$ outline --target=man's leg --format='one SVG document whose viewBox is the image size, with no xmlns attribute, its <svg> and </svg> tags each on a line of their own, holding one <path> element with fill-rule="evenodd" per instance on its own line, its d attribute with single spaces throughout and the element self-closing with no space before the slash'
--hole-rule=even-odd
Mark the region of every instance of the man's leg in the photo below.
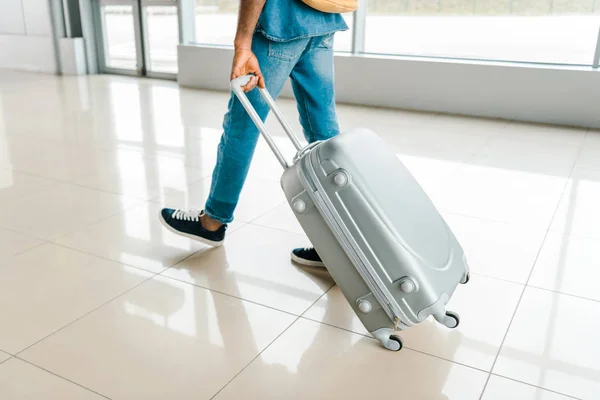
<svg viewBox="0 0 600 400">
<path fill-rule="evenodd" d="M 233 214 L 238 202 L 241 191 L 246 178 L 259 135 L 258 130 L 236 96 L 231 94 L 228 110 L 224 118 L 223 127 L 224 131 L 219 145 L 216 165 L 213 171 L 209 196 L 205 205 L 205 214 L 201 214 L 199 210 L 182 210 L 164 209 L 161 214 L 162 221 L 170 230 L 189 236 L 214 246 L 223 243 L 226 225 L 233 220 Z M 309 38 L 285 43 L 276 43 L 270 42 L 260 34 L 255 34 L 251 48 L 258 60 L 267 88 L 274 98 L 278 96 L 298 59 L 310 42 Z M 269 109 L 257 89 L 246 94 L 263 121 L 267 118 Z"/>
<path fill-rule="evenodd" d="M 335 104 L 334 75 L 333 34 L 321 37 L 313 38 L 309 47 L 297 63 L 291 74 L 293 88 L 300 116 L 300 120 L 306 139 L 310 142 L 329 139 L 339 133 L 339 128 Z M 312 248 L 299 248 L 292 251 L 292 259 L 299 264 L 318 267 L 324 266 L 317 252 Z"/>
<path fill-rule="evenodd" d="M 334 68 L 333 34 L 325 36 L 313 38 L 310 47 L 297 63 L 291 74 L 292 85 L 296 99 L 304 134 L 309 143 L 319 140 L 326 140 L 338 134 L 339 130 L 335 101 Z"/>
</svg>

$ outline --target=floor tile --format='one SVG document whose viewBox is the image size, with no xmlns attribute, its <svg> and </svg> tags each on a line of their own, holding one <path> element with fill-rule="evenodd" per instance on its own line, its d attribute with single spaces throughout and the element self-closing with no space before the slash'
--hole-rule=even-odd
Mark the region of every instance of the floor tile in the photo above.
<svg viewBox="0 0 600 400">
<path fill-rule="evenodd" d="M 295 215 L 287 202 L 286 202 L 253 221 L 253 224 L 282 230 L 302 235 L 304 235 L 304 232 Z"/>
<path fill-rule="evenodd" d="M 520 140 L 523 142 L 534 142 L 536 143 L 543 142 L 547 144 L 581 144 L 585 138 L 587 129 L 579 127 L 569 127 L 554 125 L 531 123 L 525 123 L 514 121 L 508 125 L 502 136 L 507 138 Z"/>
<path fill-rule="evenodd" d="M 456 330 L 450 330 L 431 319 L 400 333 L 405 347 L 417 350 L 449 360 L 468 365 L 479 369 L 490 370 L 497 354 L 523 289 L 520 285 L 475 275 L 469 283 L 458 287 L 447 308 L 458 313 L 460 317 L 460 325 Z M 347 303 L 337 286 L 331 290 L 303 315 L 304 317 L 336 326 L 362 334 L 368 334 Z"/>
<path fill-rule="evenodd" d="M 600 303 L 534 288 L 527 288 L 525 292 L 510 328 L 493 371 L 494 373 L 550 390 L 584 399 L 596 399 L 600 397 L 600 370 L 598 362 L 600 358 L 600 348 L 597 344 L 597 322 L 600 318 Z"/>
<path fill-rule="evenodd" d="M 372 119 L 374 115 L 359 126 L 367 127 L 382 136 L 389 145 L 395 147 L 399 153 L 415 157 L 448 161 L 462 161 L 474 154 L 503 129 L 506 122 L 446 115 L 437 115 L 406 112 L 391 110 L 381 111 L 382 119 L 376 123 Z"/>
<path fill-rule="evenodd" d="M 539 388 L 521 383 L 494 375 L 492 375 L 487 385 L 483 396 L 481 400 L 504 400 L 508 399 L 525 400 L 569 400 L 573 398 L 565 396 Z"/>
<path fill-rule="evenodd" d="M 396 150 L 397 155 L 413 176 L 428 195 L 431 195 L 442 186 L 443 183 L 453 178 L 455 174 L 459 171 L 463 163 L 456 161 L 438 160 L 438 159 L 414 156 L 400 153 L 400 150 Z"/>
<path fill-rule="evenodd" d="M 244 186 L 234 216 L 235 220 L 245 222 L 250 222 L 285 202 L 286 200 L 279 183 L 272 179 L 254 178 L 248 178 Z M 189 185 L 186 191 L 172 190 L 165 190 L 161 196 L 151 201 L 173 208 L 194 208 L 203 209 L 211 187 L 211 179 L 208 178 Z"/>
<path fill-rule="evenodd" d="M 215 400 L 234 399 L 331 399 L 394 398 L 400 396 L 407 399 L 448 399 L 475 400 L 479 398 L 487 377 L 485 373 L 409 350 L 394 353 L 379 347 L 375 341 L 355 334 L 306 320 L 299 320 L 280 337 L 247 368 L 217 395 Z"/>
<path fill-rule="evenodd" d="M 13 358 L 0 366 L 0 398 L 14 400 L 32 400 L 36 399 L 53 400 L 101 400 L 105 398 L 66 380 L 18 359 Z"/>
<path fill-rule="evenodd" d="M 383 137 L 384 141 L 389 145 L 394 147 L 397 153 L 414 157 L 447 161 L 460 162 L 470 158 L 490 140 L 490 136 L 455 132 L 451 133 L 447 131 L 442 127 L 437 127 L 433 129 L 428 129 L 426 124 L 425 128 L 415 135 L 415 131 L 407 131 L 402 134 L 398 133 L 394 135 L 388 134 L 386 135 L 372 129 Z"/>
<path fill-rule="evenodd" d="M 390 142 L 400 134 L 412 132 L 421 131 L 437 117 L 437 114 L 433 113 L 398 110 L 350 105 L 338 105 L 338 118 L 340 123 L 341 131 L 346 131 L 350 129 L 367 127 L 377 133 L 384 136 L 389 137 Z"/>
<path fill-rule="evenodd" d="M 10 355 L 1 351 L 0 352 L 0 363 L 2 363 L 7 360 L 11 357 Z"/>
<path fill-rule="evenodd" d="M 164 275 L 251 301 L 298 315 L 302 313 L 333 285 L 333 281 L 325 270 L 315 268 L 304 268 L 294 265 L 290 259 L 290 252 L 295 247 L 303 247 L 309 244 L 304 236 L 249 224 L 241 228 L 230 236 L 222 248 L 202 250 L 166 271 Z"/>
<path fill-rule="evenodd" d="M 577 161 L 576 167 L 581 168 L 592 170 L 600 171 L 600 143 L 593 146 L 587 146 L 584 144 Z"/>
<path fill-rule="evenodd" d="M 327 324 L 366 336 L 371 337 L 371 335 L 361 322 L 354 312 L 343 294 L 337 285 L 332 288 L 303 314 L 303 318 Z M 404 345 L 407 346 L 406 342 Z"/>
<path fill-rule="evenodd" d="M 474 275 L 467 285 L 459 285 L 446 309 L 457 312 L 460 316 L 460 326 L 454 330 L 450 330 L 431 319 L 400 334 L 408 347 L 484 370 L 491 370 L 492 366 L 519 300 L 523 286 L 480 276 Z"/>
<path fill-rule="evenodd" d="M 0 228 L 0 262 L 4 262 L 14 255 L 21 253 L 42 244 L 43 242 L 25 235 Z"/>
<path fill-rule="evenodd" d="M 209 399 L 240 371 L 295 320 L 293 316 L 166 278 L 158 277 L 129 292 L 23 353 L 23 358 L 66 378 L 77 382 L 112 399 Z"/>
<path fill-rule="evenodd" d="M 38 196 L 28 198 L 19 202 L 15 202 L 0 209 L 0 226 L 27 234 L 45 240 L 53 240 L 59 237 L 81 229 L 93 223 L 117 213 L 142 201 L 126 197 L 107 193 L 68 184 L 64 184 L 58 187 L 44 192 Z"/>
<path fill-rule="evenodd" d="M 138 148 L 146 157 L 168 157 L 173 158 L 186 167 L 191 168 L 200 169 L 206 172 L 210 175 L 216 163 L 218 147 L 218 141 L 206 140 L 194 138 L 183 141 L 164 148 L 152 148 L 147 146 Z"/>
<path fill-rule="evenodd" d="M 74 183 L 87 187 L 137 198 L 147 200 L 157 197 L 167 191 L 185 191 L 189 183 L 201 180 L 209 175 L 210 171 L 186 167 L 182 159 L 174 157 L 157 156 L 153 157 L 145 156 L 140 152 L 129 150 L 119 150 L 107 154 L 106 158 L 97 161 L 97 168 L 94 173 L 74 179 Z"/>
<path fill-rule="evenodd" d="M 600 239 L 600 210 L 598 206 L 600 203 L 600 170 L 596 171 L 583 169 L 575 169 L 570 177 L 569 182 L 562 197 L 552 224 L 552 229 L 560 230 L 567 233 L 598 239 Z"/>
<path fill-rule="evenodd" d="M 546 229 L 550 223 L 567 182 L 567 178 L 505 169 L 479 166 L 471 164 L 463 167 L 454 177 L 433 194 L 432 199 L 435 205 L 442 211 L 450 213 L 509 223 L 515 225 Z"/>
<path fill-rule="evenodd" d="M 75 249 L 153 272 L 160 272 L 206 246 L 200 242 L 180 236 L 167 230 L 158 219 L 161 208 L 158 204 L 146 203 L 128 209 L 124 212 L 116 215 L 59 239 L 56 243 Z M 228 229 L 228 234 L 235 231 L 241 223 L 235 223 Z"/>
<path fill-rule="evenodd" d="M 425 129 L 433 131 L 445 132 L 476 136 L 494 137 L 505 134 L 507 129 L 510 125 L 510 122 L 502 119 L 484 118 L 447 114 L 442 113 L 437 115 Z"/>
<path fill-rule="evenodd" d="M 600 240 L 562 234 L 561 232 L 553 231 L 549 235 L 545 242 L 532 274 L 528 285 L 600 301 L 600 292 L 597 287 L 600 280 Z"/>
<path fill-rule="evenodd" d="M 527 227 L 521 227 L 503 223 L 449 214 L 445 214 L 444 218 L 464 249 L 471 271 L 479 274 L 523 284 L 526 283 L 546 234 L 546 230 Z"/>
<path fill-rule="evenodd" d="M 10 262 L 0 266 L 0 341 L 0 348 L 11 353 L 15 354 L 109 300 L 135 286 L 151 275 L 142 271 L 51 244 L 46 244 L 14 257 Z"/>
<path fill-rule="evenodd" d="M 42 177 L 66 182 L 93 172 L 95 168 L 95 159 L 98 155 L 94 148 L 76 143 L 62 143 L 49 140 L 26 136 L 10 136 L 8 142 L 12 168 L 19 171 Z"/>
<path fill-rule="evenodd" d="M 600 130 L 590 130 L 587 135 L 583 144 L 579 157 L 577 161 L 576 167 L 592 170 L 600 170 Z"/>
<path fill-rule="evenodd" d="M 59 182 L 27 174 L 9 169 L 4 169 L 0 167 L 0 204 L 8 204 L 12 202 L 17 201 L 44 191 L 60 184 Z"/>
<path fill-rule="evenodd" d="M 502 135 L 491 140 L 470 161 L 473 165 L 510 170 L 531 174 L 539 174 L 567 178 L 571 172 L 580 152 L 580 144 L 546 142 L 545 140 L 533 141 L 524 140 L 520 137 L 512 138 Z"/>
</svg>

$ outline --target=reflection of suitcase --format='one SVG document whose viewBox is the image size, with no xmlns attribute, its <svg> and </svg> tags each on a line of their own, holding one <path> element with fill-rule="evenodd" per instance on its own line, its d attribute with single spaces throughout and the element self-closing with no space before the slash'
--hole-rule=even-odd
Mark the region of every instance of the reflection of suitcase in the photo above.
<svg viewBox="0 0 600 400">
<path fill-rule="evenodd" d="M 370 333 L 390 350 L 399 350 L 402 346 L 401 339 L 391 333 L 420 323 L 430 316 L 450 328 L 457 327 L 459 320 L 457 314 L 444 310 L 458 283 L 466 283 L 469 278 L 469 270 L 462 248 L 424 191 L 396 156 L 375 133 L 360 129 L 341 134 L 329 140 L 315 143 L 303 148 L 266 90 L 258 89 L 298 150 L 292 166 L 287 163 L 241 88 L 247 82 L 248 76 L 233 80 L 231 86 L 284 168 L 281 184 L 289 203 L 301 225 L 351 306 Z"/>
</svg>

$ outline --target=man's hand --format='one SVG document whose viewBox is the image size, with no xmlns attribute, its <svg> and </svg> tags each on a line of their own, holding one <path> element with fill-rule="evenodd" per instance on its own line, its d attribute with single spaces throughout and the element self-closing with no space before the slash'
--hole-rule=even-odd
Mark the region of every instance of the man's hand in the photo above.
<svg viewBox="0 0 600 400">
<path fill-rule="evenodd" d="M 235 50 L 231 75 L 231 80 L 244 75 L 253 74 L 253 75 L 247 84 L 243 88 L 244 92 L 248 92 L 254 89 L 257 85 L 261 88 L 265 88 L 264 78 L 262 74 L 256 57 L 250 48 L 236 48 Z"/>
<path fill-rule="evenodd" d="M 266 0 L 241 0 L 240 5 L 238 19 L 238 23 L 234 45 L 235 50 L 231 76 L 232 80 L 243 75 L 252 74 L 254 75 L 243 88 L 244 92 L 248 92 L 258 86 L 265 89 L 264 79 L 260 69 L 258 61 L 251 49 L 253 35 Z"/>
</svg>

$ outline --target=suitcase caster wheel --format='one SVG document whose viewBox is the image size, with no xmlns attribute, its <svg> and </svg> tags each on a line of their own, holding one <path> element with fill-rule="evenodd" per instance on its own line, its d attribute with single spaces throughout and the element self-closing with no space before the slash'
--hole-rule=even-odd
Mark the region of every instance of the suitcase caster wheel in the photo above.
<svg viewBox="0 0 600 400">
<path fill-rule="evenodd" d="M 393 351 L 399 351 L 402 349 L 403 345 L 402 339 L 399 336 L 395 335 L 391 335 L 386 343 L 382 343 L 386 349 Z"/>
<path fill-rule="evenodd" d="M 468 273 L 464 276 L 463 277 L 460 282 L 462 284 L 467 284 L 470 280 L 470 273 Z"/>
<path fill-rule="evenodd" d="M 443 323 L 445 326 L 451 329 L 454 329 L 458 327 L 460 322 L 459 314 L 449 311 L 447 313 L 446 311 L 446 316 Z"/>
</svg>

